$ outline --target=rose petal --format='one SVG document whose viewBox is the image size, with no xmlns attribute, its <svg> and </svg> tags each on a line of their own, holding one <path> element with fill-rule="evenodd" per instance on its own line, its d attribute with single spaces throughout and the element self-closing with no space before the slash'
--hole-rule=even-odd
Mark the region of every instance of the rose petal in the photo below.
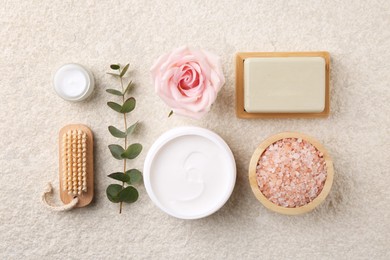
<svg viewBox="0 0 390 260">
<path fill-rule="evenodd" d="M 198 50 L 194 50 L 187 47 L 181 47 L 168 54 L 162 55 L 154 64 L 151 69 L 152 77 L 154 81 L 156 92 L 166 104 L 172 108 L 175 113 L 194 118 L 199 118 L 209 111 L 225 81 L 220 62 L 217 56 L 206 51 Z"/>
</svg>

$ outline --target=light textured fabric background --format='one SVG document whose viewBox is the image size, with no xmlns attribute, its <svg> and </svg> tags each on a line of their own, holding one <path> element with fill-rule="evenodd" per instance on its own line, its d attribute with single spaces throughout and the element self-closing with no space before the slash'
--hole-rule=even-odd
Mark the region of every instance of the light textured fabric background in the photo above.
<svg viewBox="0 0 390 260">
<path fill-rule="evenodd" d="M 0 4 L 0 142 L 0 259 L 118 259 L 122 257 L 136 259 L 390 259 L 390 173 L 389 108 L 390 56 L 390 1 L 378 1 L 274 1 L 118 1 L 20 1 L 2 0 Z M 110 203 L 105 197 L 105 188 L 112 181 L 105 176 L 119 169 L 122 165 L 111 157 L 106 145 L 117 141 L 106 131 L 109 124 L 121 125 L 122 119 L 105 105 L 109 95 L 103 90 L 118 84 L 106 73 L 109 63 L 131 63 L 132 76 L 137 85 L 135 93 L 139 104 L 130 119 L 143 121 L 134 139 L 144 144 L 144 152 L 133 165 L 141 168 L 148 148 L 159 135 L 175 126 L 194 125 L 210 129 L 221 135 L 230 146 L 236 158 L 238 174 L 235 189 L 230 199 L 222 209 L 208 218 L 192 221 L 179 220 L 168 216 L 152 204 L 143 187 L 140 188 L 140 199 L 137 203 L 125 206 L 123 214 L 118 215 L 118 205 Z M 311 51 L 328 50 L 332 58 L 331 83 L 331 116 L 327 119 L 241 120 L 236 118 L 234 110 L 234 54 L 239 51 Z M 306 133 L 319 139 L 333 156 L 336 176 L 331 194 L 324 203 L 312 213 L 301 216 L 284 216 L 267 211 L 253 196 L 248 181 L 247 173 L 249 160 L 256 146 L 269 135 L 288 130 Z M 167 119 L 169 110 L 154 93 L 149 70 L 154 60 L 163 53 L 185 44 L 206 49 L 221 56 L 226 83 L 210 113 L 199 121 L 174 116 Z M 52 180 L 58 187 L 58 130 L 71 122 L 88 124 L 95 134 L 95 202 L 88 207 L 65 213 L 52 213 L 40 204 L 40 194 L 47 181 Z M 78 62 L 90 68 L 96 77 L 97 88 L 92 97 L 85 102 L 72 104 L 61 99 L 52 90 L 52 75 L 59 66 L 69 62 Z"/>
</svg>

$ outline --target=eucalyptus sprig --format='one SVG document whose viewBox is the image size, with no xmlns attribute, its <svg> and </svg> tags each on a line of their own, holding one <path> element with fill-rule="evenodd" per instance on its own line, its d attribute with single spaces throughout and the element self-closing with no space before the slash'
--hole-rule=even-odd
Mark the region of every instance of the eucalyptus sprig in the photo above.
<svg viewBox="0 0 390 260">
<path fill-rule="evenodd" d="M 106 188 L 106 193 L 109 200 L 114 203 L 120 203 L 119 210 L 120 214 L 122 211 L 122 206 L 123 202 L 130 203 L 137 201 L 139 195 L 137 190 L 133 185 L 142 181 L 142 173 L 137 169 L 127 169 L 127 160 L 135 159 L 142 152 L 142 145 L 138 143 L 133 143 L 128 146 L 128 136 L 133 133 L 138 124 L 138 121 L 129 126 L 127 123 L 127 114 L 133 111 L 136 105 L 136 99 L 128 96 L 134 86 L 133 82 L 129 81 L 124 88 L 125 76 L 129 68 L 129 64 L 122 67 L 118 64 L 112 64 L 110 67 L 112 71 L 107 73 L 119 79 L 121 88 L 120 90 L 116 89 L 106 89 L 106 92 L 120 98 L 121 103 L 110 101 L 106 103 L 111 109 L 123 115 L 124 125 L 123 131 L 114 126 L 110 125 L 108 129 L 112 136 L 122 139 L 124 139 L 124 146 L 116 144 L 110 144 L 108 147 L 112 155 L 115 159 L 123 161 L 123 171 L 119 172 L 115 172 L 108 175 L 111 178 L 121 182 L 121 184 L 111 184 Z"/>
</svg>

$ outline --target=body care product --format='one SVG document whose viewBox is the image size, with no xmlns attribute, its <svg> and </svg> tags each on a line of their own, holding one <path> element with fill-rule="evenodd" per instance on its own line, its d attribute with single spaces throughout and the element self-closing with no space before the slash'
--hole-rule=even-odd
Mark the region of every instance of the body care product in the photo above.
<svg viewBox="0 0 390 260">
<path fill-rule="evenodd" d="M 234 187 L 236 176 L 236 167 L 233 155 L 227 144 L 216 134 L 206 129 L 195 127 L 181 127 L 170 130 L 158 138 L 150 149 L 145 160 L 144 171 L 144 181 L 147 192 L 153 202 L 163 211 L 175 217 L 183 219 L 196 219 L 208 216 L 216 211 L 223 206 L 230 196 Z"/>
<path fill-rule="evenodd" d="M 54 76 L 54 88 L 57 94 L 62 98 L 69 101 L 80 101 L 85 99 L 90 96 L 94 89 L 94 79 L 92 74 L 89 70 L 82 66 L 78 64 L 65 64 L 57 70 Z"/>
<path fill-rule="evenodd" d="M 333 179 L 333 166 L 332 161 L 328 153 L 322 145 L 313 138 L 303 134 L 297 133 L 282 133 L 273 136 L 261 143 L 254 153 L 251 160 L 249 168 L 249 177 L 252 190 L 261 203 L 268 208 L 272 210 L 283 214 L 294 215 L 301 214 L 312 210 L 322 202 L 328 194 L 332 185 Z"/>
<path fill-rule="evenodd" d="M 60 197 L 64 205 L 60 206 L 54 206 L 46 197 L 52 193 L 52 187 L 50 183 L 47 186 L 45 191 L 42 196 L 42 200 L 44 204 L 51 209 L 57 211 L 63 211 L 71 209 L 75 207 L 84 207 L 91 203 L 94 193 L 94 184 L 93 153 L 93 137 L 92 132 L 87 126 L 78 124 L 76 125 L 67 125 L 60 130 L 59 139 L 59 169 Z"/>
<path fill-rule="evenodd" d="M 243 118 L 263 118 L 286 117 L 325 117 L 329 115 L 329 69 L 330 59 L 328 52 L 298 52 L 296 53 L 238 53 L 236 59 L 236 102 L 237 116 Z"/>
</svg>

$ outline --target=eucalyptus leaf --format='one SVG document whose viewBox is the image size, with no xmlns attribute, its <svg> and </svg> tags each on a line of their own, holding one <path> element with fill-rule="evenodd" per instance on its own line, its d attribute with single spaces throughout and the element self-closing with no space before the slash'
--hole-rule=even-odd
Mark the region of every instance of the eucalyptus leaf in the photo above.
<svg viewBox="0 0 390 260">
<path fill-rule="evenodd" d="M 134 86 L 133 82 L 131 81 L 130 81 L 124 92 L 124 93 L 128 93 Z"/>
<path fill-rule="evenodd" d="M 124 76 L 127 71 L 129 67 L 129 64 L 125 65 L 125 66 L 121 72 L 119 76 L 122 77 Z"/>
<path fill-rule="evenodd" d="M 116 203 L 120 202 L 120 198 L 119 195 L 122 190 L 122 186 L 118 184 L 112 184 L 107 187 L 106 192 L 108 199 L 112 202 Z"/>
<path fill-rule="evenodd" d="M 117 64 L 114 64 L 110 65 L 110 68 L 113 70 L 119 70 L 120 68 L 121 67 Z"/>
<path fill-rule="evenodd" d="M 135 144 L 131 144 L 121 155 L 122 158 L 133 159 L 135 158 L 141 153 L 142 149 L 142 145 L 138 143 L 133 143 Z"/>
<path fill-rule="evenodd" d="M 106 89 L 106 93 L 107 92 L 111 94 L 119 96 L 123 96 L 123 93 L 115 89 Z"/>
<path fill-rule="evenodd" d="M 121 131 L 115 127 L 113 126 L 109 126 L 108 129 L 112 136 L 113 135 L 115 137 L 120 138 L 124 138 L 128 135 L 127 134 Z"/>
<path fill-rule="evenodd" d="M 135 109 L 136 102 L 135 98 L 131 97 L 127 99 L 124 103 L 120 111 L 122 113 L 128 113 Z"/>
<path fill-rule="evenodd" d="M 132 185 L 143 181 L 142 172 L 137 169 L 132 169 L 126 170 L 127 163 L 127 159 L 135 159 L 142 152 L 143 148 L 141 144 L 137 143 L 134 143 L 126 147 L 116 144 L 110 144 L 108 147 L 113 157 L 119 160 L 122 160 L 123 166 L 125 170 L 122 172 L 113 172 L 107 176 L 122 183 L 120 184 L 110 184 L 106 190 L 106 194 L 109 200 L 114 203 L 120 203 L 119 212 L 120 214 L 122 211 L 122 202 L 132 203 L 138 200 L 139 194 L 136 188 Z M 123 99 L 123 103 L 118 101 L 114 102 L 110 101 L 106 103 L 111 109 L 124 115 L 125 126 L 127 114 L 134 110 L 136 106 L 136 99 L 132 97 L 126 99 L 127 94 L 131 92 L 135 85 L 132 81 L 128 82 L 127 77 L 129 70 L 129 63 L 124 66 L 117 64 L 111 64 L 110 67 L 111 71 L 106 73 L 119 79 L 121 88 L 112 88 L 106 89 L 106 92 L 113 95 L 121 97 Z M 124 143 L 127 144 L 127 136 L 133 133 L 138 125 L 138 121 L 123 130 L 121 130 L 112 125 L 108 126 L 108 129 L 111 135 L 118 138 L 124 138 Z"/>
<path fill-rule="evenodd" d="M 125 181 L 129 184 L 140 183 L 142 180 L 143 179 L 142 174 L 139 170 L 136 169 L 132 169 L 125 172 L 125 173 L 129 178 L 130 179 L 127 181 Z"/>
<path fill-rule="evenodd" d="M 126 135 L 132 134 L 138 125 L 138 121 L 134 123 L 134 124 L 127 128 L 126 133 Z"/>
<path fill-rule="evenodd" d="M 107 105 L 114 110 L 118 112 L 121 112 L 122 106 L 114 102 L 107 102 Z"/>
<path fill-rule="evenodd" d="M 168 116 L 168 119 L 171 115 L 172 117 L 173 111 L 173 110 L 171 110 Z"/>
<path fill-rule="evenodd" d="M 138 194 L 138 190 L 131 186 L 129 186 L 120 191 L 118 196 L 120 201 L 122 201 L 128 203 L 132 203 L 136 201 L 137 201 L 139 195 Z"/>
<path fill-rule="evenodd" d="M 119 145 L 113 144 L 111 144 L 107 147 L 109 148 L 111 153 L 113 157 L 119 160 L 123 159 L 123 157 L 121 156 L 124 152 L 124 149 Z"/>
<path fill-rule="evenodd" d="M 125 174 L 122 172 L 117 172 L 113 173 L 107 176 L 113 179 L 118 180 L 124 182 L 129 182 L 131 179 L 130 175 Z"/>
</svg>

